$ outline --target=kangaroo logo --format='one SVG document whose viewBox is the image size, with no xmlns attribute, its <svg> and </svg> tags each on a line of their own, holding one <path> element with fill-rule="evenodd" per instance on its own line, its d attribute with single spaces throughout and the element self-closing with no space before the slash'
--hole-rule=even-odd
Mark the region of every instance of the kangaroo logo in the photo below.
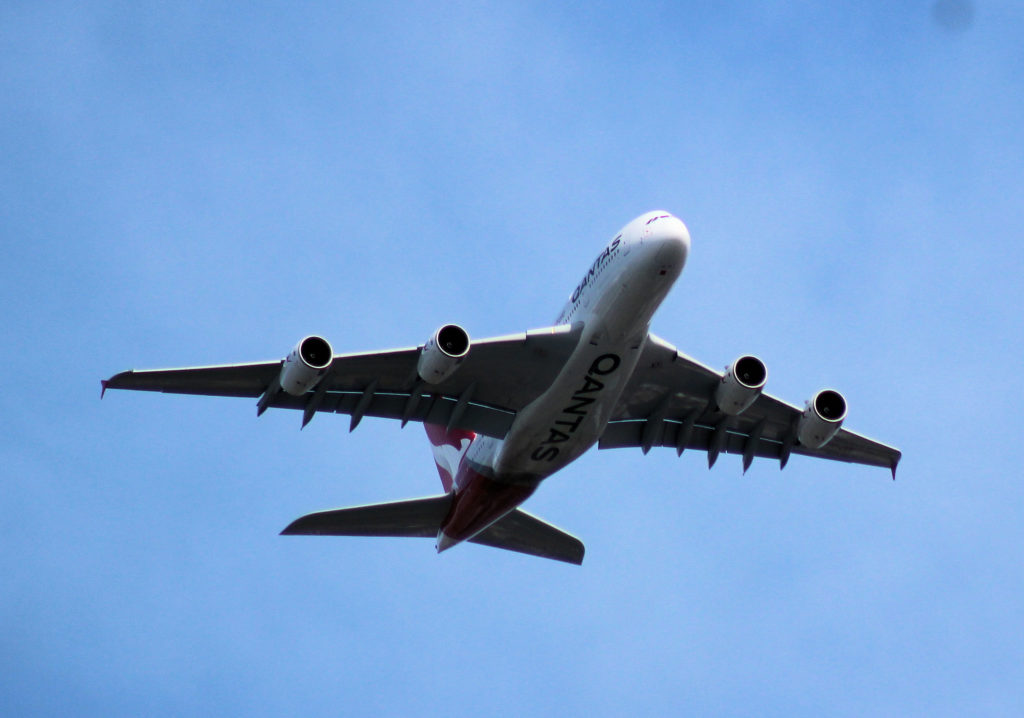
<svg viewBox="0 0 1024 718">
<path fill-rule="evenodd" d="M 446 492 L 451 491 L 462 458 L 477 435 L 468 431 L 457 429 L 446 431 L 444 427 L 427 424 L 425 426 L 432 447 L 432 451 L 442 484 Z"/>
</svg>

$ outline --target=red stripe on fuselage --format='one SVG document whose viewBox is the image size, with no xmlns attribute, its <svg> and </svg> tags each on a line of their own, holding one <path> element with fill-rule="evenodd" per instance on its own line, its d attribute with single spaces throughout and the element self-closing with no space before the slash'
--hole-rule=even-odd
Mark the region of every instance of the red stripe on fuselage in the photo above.
<svg viewBox="0 0 1024 718">
<path fill-rule="evenodd" d="M 535 490 L 539 482 L 535 483 L 508 483 L 489 478 L 469 467 L 465 459 L 459 469 L 459 475 L 456 481 L 457 490 L 449 512 L 441 527 L 441 531 L 454 542 L 460 542 L 470 538 L 513 510 L 526 500 Z"/>
</svg>

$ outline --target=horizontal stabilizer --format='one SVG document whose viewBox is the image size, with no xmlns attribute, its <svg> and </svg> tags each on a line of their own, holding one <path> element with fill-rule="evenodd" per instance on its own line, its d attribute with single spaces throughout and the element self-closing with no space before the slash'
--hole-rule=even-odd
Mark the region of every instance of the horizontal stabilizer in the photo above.
<svg viewBox="0 0 1024 718">
<path fill-rule="evenodd" d="M 282 535 L 326 535 L 394 537 L 435 537 L 451 505 L 452 495 L 443 495 L 435 497 L 376 504 L 316 512 L 300 517 L 282 531 Z"/>
<path fill-rule="evenodd" d="M 520 509 L 517 509 L 469 540 L 471 542 L 579 565 L 582 564 L 585 550 L 584 545 L 579 539 L 544 521 Z"/>
<path fill-rule="evenodd" d="M 392 537 L 436 537 L 451 505 L 452 494 L 439 496 L 316 512 L 300 517 L 282 531 L 282 535 L 324 535 Z M 521 510 L 517 509 L 469 540 L 474 543 L 580 565 L 584 555 L 584 545 L 579 539 Z"/>
</svg>

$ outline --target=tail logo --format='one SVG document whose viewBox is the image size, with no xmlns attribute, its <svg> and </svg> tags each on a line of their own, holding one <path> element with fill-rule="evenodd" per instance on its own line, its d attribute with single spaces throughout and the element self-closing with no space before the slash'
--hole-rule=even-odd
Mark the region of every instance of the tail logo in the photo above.
<svg viewBox="0 0 1024 718">
<path fill-rule="evenodd" d="M 460 464 L 463 457 L 477 435 L 473 432 L 459 429 L 447 430 L 443 427 L 435 425 L 425 424 L 426 432 L 431 443 L 434 458 L 444 490 L 447 492 L 451 491 Z"/>
</svg>

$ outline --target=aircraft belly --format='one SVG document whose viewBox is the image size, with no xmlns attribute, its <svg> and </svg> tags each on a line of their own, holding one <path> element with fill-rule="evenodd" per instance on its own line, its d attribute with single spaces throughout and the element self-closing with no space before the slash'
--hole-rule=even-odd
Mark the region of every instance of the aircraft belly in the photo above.
<svg viewBox="0 0 1024 718">
<path fill-rule="evenodd" d="M 597 442 L 623 389 L 626 385 L 639 357 L 642 340 L 616 345 L 602 343 L 593 345 L 584 338 L 580 346 L 549 389 L 519 413 L 495 458 L 494 471 L 500 477 L 526 477 L 545 478 L 577 458 Z"/>
<path fill-rule="evenodd" d="M 494 468 L 497 475 L 514 477 L 520 475 L 544 478 L 576 459 L 597 442 L 603 432 L 618 399 L 633 372 L 646 339 L 650 319 L 678 275 L 682 264 L 672 265 L 673 256 L 664 256 L 664 249 L 653 245 L 636 252 L 616 275 L 606 274 L 593 289 L 595 300 L 584 321 L 585 327 L 577 348 L 549 389 L 519 412 L 495 459 Z"/>
</svg>

